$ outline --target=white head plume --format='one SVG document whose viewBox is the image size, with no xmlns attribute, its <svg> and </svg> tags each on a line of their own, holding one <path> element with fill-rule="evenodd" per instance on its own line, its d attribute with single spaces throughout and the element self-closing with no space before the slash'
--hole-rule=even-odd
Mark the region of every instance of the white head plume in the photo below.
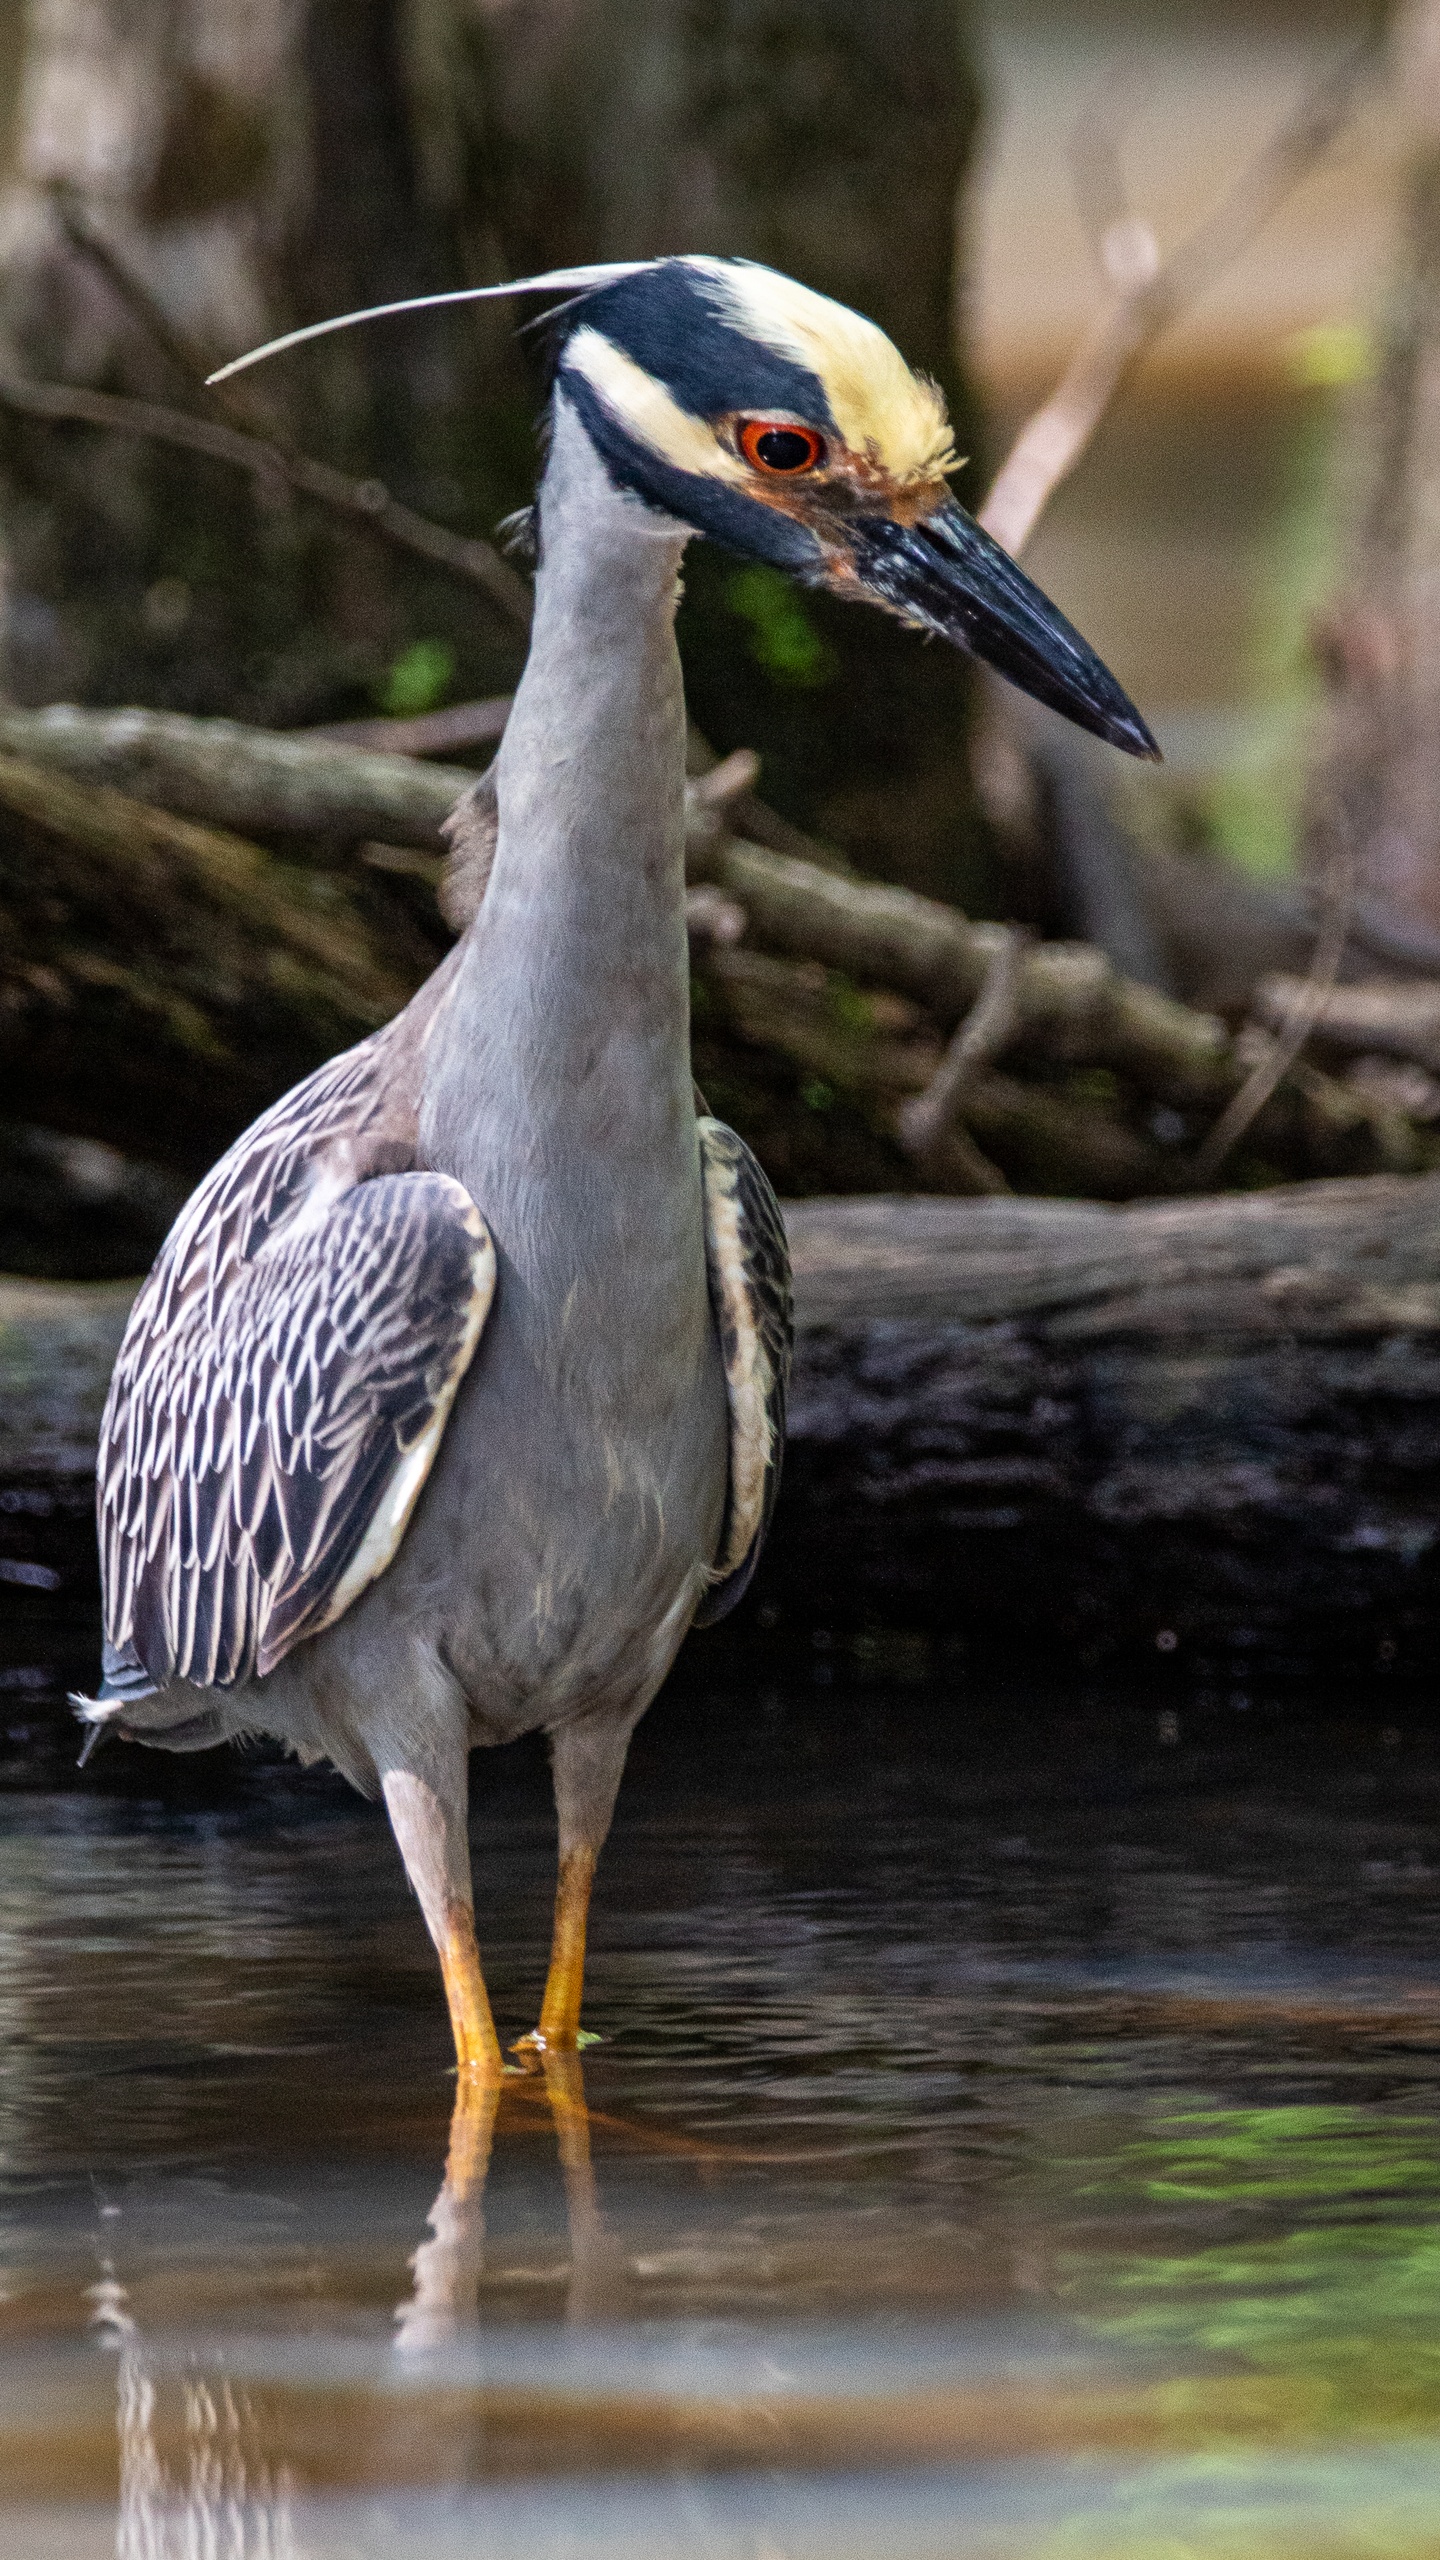
<svg viewBox="0 0 1440 2560">
<path fill-rule="evenodd" d="M 234 359 L 207 377 L 207 387 L 217 385 L 265 360 L 311 340 L 376 319 L 470 301 L 544 292 L 593 289 L 641 272 L 659 262 L 648 260 L 606 262 L 558 269 L 524 279 L 423 295 L 347 313 L 296 329 Z"/>
</svg>

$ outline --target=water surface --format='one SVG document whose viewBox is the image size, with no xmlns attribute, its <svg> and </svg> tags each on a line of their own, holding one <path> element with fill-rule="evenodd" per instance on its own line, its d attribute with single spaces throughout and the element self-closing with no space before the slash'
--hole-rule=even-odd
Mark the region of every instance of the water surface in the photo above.
<svg viewBox="0 0 1440 2560">
<path fill-rule="evenodd" d="M 379 1814 L 323 1776 L 217 1755 L 185 1764 L 113 1748 L 76 1784 L 44 1756 L 60 1662 L 8 1660 L 0 1879 L 0 2559 L 382 2560 L 481 2554 L 728 2560 L 1165 2560 L 1440 2552 L 1440 1748 L 1389 1696 L 1330 1702 L 995 1683 L 913 1652 L 707 1671 L 700 1647 L 642 1731 L 598 1896 L 583 2074 L 516 2077 L 493 2125 L 452 2116 L 443 2012 L 428 1949 Z M 481 1938 L 504 2033 L 531 2023 L 543 1974 L 552 1849 L 544 1762 L 525 1750 L 478 1759 L 473 1823 Z"/>
</svg>

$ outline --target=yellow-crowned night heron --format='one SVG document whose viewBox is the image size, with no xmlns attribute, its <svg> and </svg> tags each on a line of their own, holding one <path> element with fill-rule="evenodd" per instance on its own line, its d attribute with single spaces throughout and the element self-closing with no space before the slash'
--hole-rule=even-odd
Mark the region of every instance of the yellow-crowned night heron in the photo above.
<svg viewBox="0 0 1440 2560">
<path fill-rule="evenodd" d="M 469 1750 L 543 1728 L 552 1753 L 560 1858 L 553 1950 L 537 2038 L 552 2052 L 577 2041 L 589 1890 L 633 1731 L 691 1625 L 728 1609 L 753 1572 L 779 1475 L 791 1315 L 783 1229 L 768 1182 L 738 1137 L 697 1110 L 690 1075 L 683 851 L 684 709 L 673 622 L 683 550 L 694 532 L 972 649 L 1032 694 L 1131 752 L 1154 752 L 1146 727 L 1092 651 L 948 493 L 954 457 L 942 400 L 871 322 L 759 265 L 686 257 L 554 275 L 511 290 L 571 291 L 556 320 L 533 643 L 497 763 L 498 840 L 484 901 L 460 943 L 394 1022 L 311 1076 L 242 1136 L 188 1203 L 135 1304 L 106 1406 L 98 1483 L 107 1634 L 101 1695 L 80 1708 L 91 1724 L 182 1751 L 261 1731 L 381 1792 L 442 1966 L 461 2071 L 494 2077 L 501 2059 L 476 1947 L 466 1817 Z"/>
</svg>

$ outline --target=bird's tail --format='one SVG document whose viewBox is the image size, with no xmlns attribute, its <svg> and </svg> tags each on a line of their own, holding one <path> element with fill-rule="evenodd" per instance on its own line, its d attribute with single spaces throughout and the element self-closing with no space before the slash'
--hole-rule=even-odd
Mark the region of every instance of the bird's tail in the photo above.
<svg viewBox="0 0 1440 2560">
<path fill-rule="evenodd" d="M 85 1766 L 101 1739 L 112 1734 L 162 1749 L 185 1751 L 206 1749 L 228 1738 L 232 1729 L 219 1705 L 197 1707 L 197 1693 L 185 1682 L 161 1687 L 150 1676 L 130 1643 L 115 1648 L 107 1639 L 102 1653 L 102 1679 L 97 1697 L 71 1692 L 70 1702 L 82 1724 L 88 1728 L 80 1756 L 80 1766 Z"/>
</svg>

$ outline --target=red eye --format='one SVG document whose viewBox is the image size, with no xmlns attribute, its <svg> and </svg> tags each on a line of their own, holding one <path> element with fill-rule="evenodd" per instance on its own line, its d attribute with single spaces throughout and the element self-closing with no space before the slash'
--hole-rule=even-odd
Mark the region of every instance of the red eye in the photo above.
<svg viewBox="0 0 1440 2560">
<path fill-rule="evenodd" d="M 753 466 L 771 474 L 793 476 L 813 470 L 825 459 L 825 440 L 812 429 L 785 421 L 746 419 L 739 424 L 738 439 L 743 456 Z"/>
</svg>

